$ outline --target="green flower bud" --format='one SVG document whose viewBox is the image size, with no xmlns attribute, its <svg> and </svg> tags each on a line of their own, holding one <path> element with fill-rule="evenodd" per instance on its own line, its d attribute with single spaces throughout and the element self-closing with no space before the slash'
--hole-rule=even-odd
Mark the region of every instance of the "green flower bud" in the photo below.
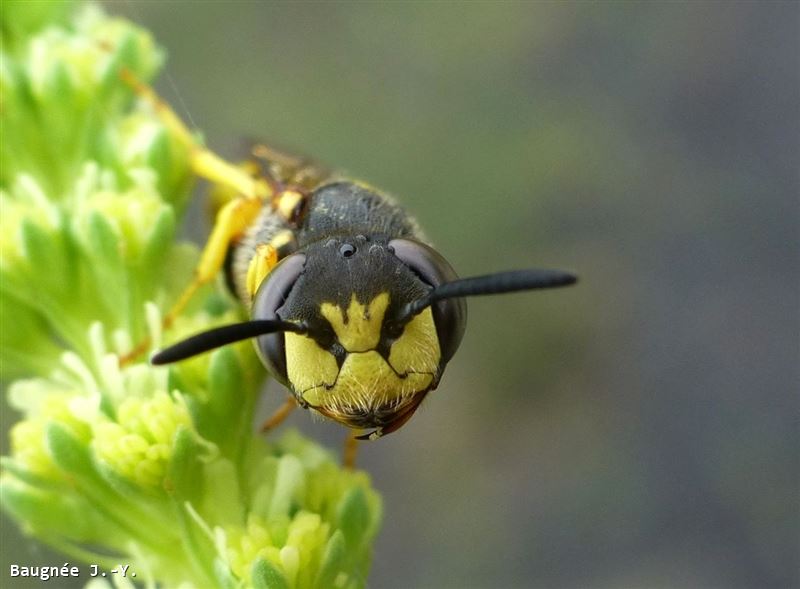
<svg viewBox="0 0 800 589">
<path fill-rule="evenodd" d="M 326 450 L 290 431 L 275 443 L 254 432 L 255 404 L 264 371 L 248 341 L 169 367 L 150 367 L 145 354 L 123 365 L 119 358 L 145 339 L 155 348 L 195 332 L 240 319 L 241 311 L 223 291 L 206 286 L 166 332 L 162 317 L 188 283 L 197 260 L 197 248 L 175 242 L 175 228 L 191 183 L 185 145 L 174 139 L 151 107 L 137 100 L 119 76 L 124 67 L 147 81 L 161 63 L 161 54 L 147 33 L 122 20 L 107 17 L 96 5 L 8 2 L 4 10 L 4 44 L 0 67 L 3 137 L 0 147 L 0 312 L 15 328 L 0 330 L 0 372 L 9 381 L 8 403 L 24 416 L 10 431 L 10 456 L 2 458 L 0 504 L 25 531 L 76 559 L 114 567 L 121 559 L 137 571 L 137 582 L 172 587 L 363 587 L 382 507 L 365 474 L 343 469 Z M 101 580 L 89 586 L 108 587 Z"/>
<path fill-rule="evenodd" d="M 104 421 L 92 425 L 93 434 L 92 447 L 96 456 L 122 475 L 134 481 L 142 487 L 157 487 L 161 485 L 169 461 L 172 455 L 174 439 L 179 426 L 191 427 L 191 420 L 187 408 L 179 399 L 174 399 L 164 392 L 158 392 L 148 399 L 131 398 L 122 402 L 117 411 L 117 421 Z"/>
<path fill-rule="evenodd" d="M 44 439 L 45 435 L 43 422 L 39 420 L 24 420 L 15 424 L 10 431 L 12 456 L 24 467 L 33 473 L 48 478 L 57 476 L 57 470 L 45 448 Z"/>
</svg>

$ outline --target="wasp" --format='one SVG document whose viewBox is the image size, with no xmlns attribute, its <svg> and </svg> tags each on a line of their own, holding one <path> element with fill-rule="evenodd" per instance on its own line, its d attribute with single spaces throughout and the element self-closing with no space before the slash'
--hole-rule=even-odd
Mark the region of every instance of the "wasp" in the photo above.
<svg viewBox="0 0 800 589">
<path fill-rule="evenodd" d="M 156 353 L 150 361 L 157 365 L 175 362 L 240 340 L 253 339 L 258 355 L 269 373 L 291 392 L 288 402 L 270 423 L 275 424 L 296 405 L 363 432 L 354 439 L 375 439 L 397 430 L 410 419 L 427 395 L 437 387 L 464 334 L 467 316 L 466 297 L 559 287 L 575 283 L 575 275 L 561 270 L 524 269 L 460 279 L 448 261 L 431 246 L 414 219 L 393 198 L 363 182 L 333 173 L 315 163 L 259 144 L 248 167 L 231 164 L 198 143 L 173 110 L 148 87 L 126 70 L 122 78 L 153 105 L 170 131 L 189 148 L 192 171 L 227 190 L 231 197 L 220 209 L 192 282 L 163 321 L 168 326 L 200 286 L 214 279 L 223 269 L 236 296 L 250 312 L 250 320 L 201 332 Z"/>
</svg>

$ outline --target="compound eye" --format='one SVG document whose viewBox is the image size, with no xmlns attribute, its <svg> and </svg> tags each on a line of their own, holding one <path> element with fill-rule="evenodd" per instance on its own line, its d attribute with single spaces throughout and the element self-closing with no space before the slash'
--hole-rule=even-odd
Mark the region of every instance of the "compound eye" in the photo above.
<svg viewBox="0 0 800 589">
<path fill-rule="evenodd" d="M 456 280 L 458 277 L 451 265 L 444 257 L 431 247 L 416 241 L 404 239 L 390 240 L 388 246 L 394 250 L 394 254 L 424 282 L 434 288 L 444 283 Z M 442 355 L 442 367 L 452 358 L 460 344 L 466 325 L 466 303 L 464 298 L 454 298 L 438 301 L 431 306 Z"/>
<path fill-rule="evenodd" d="M 252 319 L 263 320 L 288 319 L 281 316 L 280 311 L 291 290 L 304 270 L 306 258 L 304 254 L 293 254 L 281 261 L 270 273 L 259 287 L 254 298 L 252 308 Z M 275 379 L 286 385 L 288 381 L 286 368 L 285 345 L 284 334 L 279 332 L 258 336 L 256 343 L 256 349 L 262 361 Z"/>
</svg>

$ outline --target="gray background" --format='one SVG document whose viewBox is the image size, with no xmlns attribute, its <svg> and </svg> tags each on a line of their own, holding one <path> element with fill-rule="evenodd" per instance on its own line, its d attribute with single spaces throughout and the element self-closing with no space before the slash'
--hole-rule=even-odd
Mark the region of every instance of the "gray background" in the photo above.
<svg viewBox="0 0 800 589">
<path fill-rule="evenodd" d="M 437 246 L 463 275 L 530 265 L 571 268 L 581 275 L 581 285 L 569 290 L 471 300 L 468 332 L 440 387 L 401 432 L 363 447 L 359 460 L 385 499 L 385 521 L 377 544 L 370 586 L 387 588 L 492 587 L 798 587 L 798 246 L 799 60 L 797 3 L 684 3 L 307 3 L 294 5 L 247 2 L 108 2 L 107 9 L 145 24 L 170 54 L 158 88 L 203 131 L 209 144 L 230 158 L 240 154 L 242 137 L 260 137 L 328 162 L 393 193 L 414 212 Z M 338 448 L 343 430 L 297 413 L 290 423 Z M 202 240 L 208 222 L 198 213 L 187 232 Z M 280 403 L 283 394 L 271 386 L 264 411 Z"/>
</svg>

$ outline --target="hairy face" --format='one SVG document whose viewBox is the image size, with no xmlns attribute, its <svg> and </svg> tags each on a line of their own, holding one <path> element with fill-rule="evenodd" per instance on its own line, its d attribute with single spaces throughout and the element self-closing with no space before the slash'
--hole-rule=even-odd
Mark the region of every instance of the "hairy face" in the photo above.
<svg viewBox="0 0 800 589">
<path fill-rule="evenodd" d="M 326 301 L 320 307 L 320 316 L 328 322 L 338 344 L 345 353 L 338 358 L 308 335 L 289 333 L 285 336 L 288 381 L 300 401 L 323 414 L 351 427 L 381 427 L 389 424 L 398 414 L 415 402 L 417 395 L 427 392 L 435 382 L 441 354 L 431 311 L 427 309 L 407 323 L 398 337 L 389 343 L 383 340 L 385 314 L 390 302 L 389 293 L 379 294 L 367 304 L 360 303 L 354 295 L 346 309 Z"/>
</svg>

